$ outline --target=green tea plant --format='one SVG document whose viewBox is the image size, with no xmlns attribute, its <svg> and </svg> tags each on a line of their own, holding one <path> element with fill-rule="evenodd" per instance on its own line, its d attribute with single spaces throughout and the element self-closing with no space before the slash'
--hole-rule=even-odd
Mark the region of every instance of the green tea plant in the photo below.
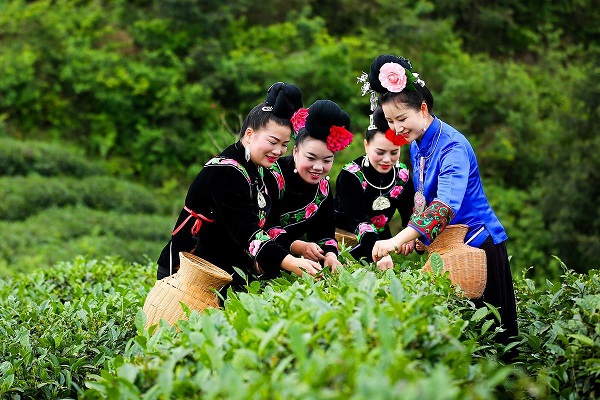
<svg viewBox="0 0 600 400">
<path fill-rule="evenodd" d="M 62 207 L 73 205 L 82 205 L 93 209 L 118 211 L 125 213 L 163 213 L 167 211 L 165 206 L 150 188 L 125 180 L 108 176 L 95 176 L 78 179 L 66 177 L 48 177 L 32 176 L 20 177 L 0 177 L 0 193 L 7 193 L 0 205 L 0 220 L 9 220 L 14 221 L 24 219 L 36 213 L 41 212 L 53 206 Z"/>
<path fill-rule="evenodd" d="M 565 399 L 582 398 L 596 398 L 600 396 L 600 273 L 596 268 L 583 275 L 568 269 L 561 263 L 564 271 L 560 285 L 547 284 L 551 287 L 545 290 L 537 290 L 532 280 L 526 279 L 518 281 L 516 290 L 519 297 L 519 318 L 522 340 L 518 348 L 520 352 L 518 359 L 527 370 L 550 389 L 552 396 Z"/>
<path fill-rule="evenodd" d="M 150 265 L 127 264 L 115 258 L 102 261 L 89 261 L 78 257 L 74 262 L 57 265 L 52 271 L 41 271 L 0 282 L 0 397 L 10 399 L 43 399 L 76 398 L 83 390 L 84 379 L 90 373 L 100 371 L 106 360 L 122 353 L 127 342 L 135 333 L 132 315 L 141 305 L 151 281 Z"/>
<path fill-rule="evenodd" d="M 389 398 L 423 399 L 494 398 L 498 390 L 510 391 L 516 399 L 537 390 L 519 370 L 503 365 L 495 359 L 499 348 L 493 344 L 494 331 L 490 329 L 493 312 L 487 308 L 476 310 L 470 301 L 457 295 L 447 278 L 440 275 L 434 277 L 412 270 L 379 272 L 358 264 L 350 264 L 337 274 L 327 274 L 319 281 L 286 275 L 263 286 L 254 281 L 245 293 L 229 292 L 223 310 L 191 311 L 188 321 L 180 321 L 176 327 L 171 327 L 164 321 L 146 331 L 143 311 L 136 315 L 137 334 L 127 345 L 123 355 L 107 360 L 105 369 L 87 381 L 83 398 L 157 399 L 162 398 L 294 399 L 299 398 L 340 399 Z"/>
</svg>

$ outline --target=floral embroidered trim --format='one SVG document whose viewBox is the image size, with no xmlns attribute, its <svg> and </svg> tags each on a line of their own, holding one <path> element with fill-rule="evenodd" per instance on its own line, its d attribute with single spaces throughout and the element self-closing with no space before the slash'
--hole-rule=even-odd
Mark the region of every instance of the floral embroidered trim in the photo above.
<svg viewBox="0 0 600 400">
<path fill-rule="evenodd" d="M 305 207 L 298 210 L 289 212 L 281 215 L 280 220 L 281 226 L 284 228 L 288 226 L 296 224 L 308 219 L 317 212 L 320 205 L 328 196 L 330 187 L 328 180 L 322 179 L 319 183 L 313 201 Z"/>
<path fill-rule="evenodd" d="M 276 161 L 269 169 L 272 174 L 275 178 L 276 179 L 279 191 L 279 198 L 281 199 L 283 196 L 285 192 L 285 179 L 282 172 L 280 167 L 277 161 Z"/>
<path fill-rule="evenodd" d="M 421 215 L 415 214 L 412 215 L 408 225 L 415 229 L 427 238 L 429 242 L 433 241 L 451 221 L 454 217 L 454 212 L 448 205 L 438 200 L 433 200 L 429 206 L 424 211 Z"/>
<path fill-rule="evenodd" d="M 343 169 L 349 172 L 355 176 L 359 181 L 360 182 L 363 189 L 363 190 L 366 189 L 367 185 L 363 172 L 359 165 L 353 161 L 344 166 Z"/>
<path fill-rule="evenodd" d="M 339 251 L 338 243 L 337 240 L 329 238 L 325 239 L 323 239 L 317 242 L 317 244 L 320 246 L 330 246 L 335 247 L 336 250 Z"/>
<path fill-rule="evenodd" d="M 360 244 L 362 237 L 363 237 L 365 233 L 372 232 L 376 232 L 376 230 L 375 226 L 371 223 L 360 223 L 357 228 L 355 232 L 357 236 L 357 240 Z"/>
<path fill-rule="evenodd" d="M 214 157 L 208 161 L 205 166 L 217 165 L 215 166 L 232 166 L 239 170 L 246 179 L 250 185 L 251 183 L 251 179 L 246 169 L 239 162 L 235 160 L 230 158 L 220 157 Z"/>
<path fill-rule="evenodd" d="M 255 258 L 262 247 L 265 243 L 272 239 L 270 236 L 262 230 L 255 233 L 250 241 L 248 251 L 251 256 Z"/>
<path fill-rule="evenodd" d="M 266 219 L 267 215 L 265 210 L 261 208 L 259 208 L 258 213 L 259 222 L 258 225 L 261 229 L 264 228 L 265 222 L 266 224 Z"/>
<path fill-rule="evenodd" d="M 383 214 L 375 216 L 374 216 L 370 218 L 371 221 L 375 228 L 377 232 L 382 232 L 384 229 L 388 221 L 388 218 Z"/>
<path fill-rule="evenodd" d="M 271 239 L 275 239 L 276 238 L 282 234 L 287 233 L 286 230 L 278 227 L 273 227 L 268 230 L 267 233 Z"/>
</svg>

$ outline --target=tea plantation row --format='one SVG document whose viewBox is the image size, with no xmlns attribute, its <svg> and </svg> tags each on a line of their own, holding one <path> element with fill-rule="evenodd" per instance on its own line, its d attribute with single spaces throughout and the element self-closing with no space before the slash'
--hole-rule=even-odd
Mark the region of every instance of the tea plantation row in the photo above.
<svg viewBox="0 0 600 400">
<path fill-rule="evenodd" d="M 164 323 L 151 328 L 153 335 L 144 329 L 145 316 L 140 309 L 154 280 L 154 264 L 129 263 L 115 258 L 98 261 L 79 258 L 51 269 L 0 281 L 0 394 L 6 399 L 47 399 L 70 398 L 103 399 L 165 399 L 169 398 L 238 399 L 392 399 L 595 398 L 600 386 L 600 274 L 595 270 L 582 276 L 565 268 L 561 285 L 547 290 L 536 289 L 531 280 L 516 279 L 521 336 L 514 343 L 520 354 L 509 366 L 498 360 L 506 348 L 494 342 L 493 309 L 476 309 L 471 302 L 455 293 L 446 277 L 421 273 L 419 262 L 406 262 L 384 273 L 348 260 L 343 271 L 316 281 L 286 275 L 263 286 L 253 282 L 246 293 L 229 293 L 223 309 L 209 309 L 203 314 L 194 312 L 175 329 Z"/>
</svg>

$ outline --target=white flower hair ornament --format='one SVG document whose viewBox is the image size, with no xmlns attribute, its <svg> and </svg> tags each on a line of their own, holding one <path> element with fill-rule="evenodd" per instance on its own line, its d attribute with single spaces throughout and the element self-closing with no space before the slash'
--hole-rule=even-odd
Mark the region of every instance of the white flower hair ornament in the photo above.
<svg viewBox="0 0 600 400">
<path fill-rule="evenodd" d="M 370 92 L 370 109 L 372 113 L 377 107 L 377 93 L 370 88 L 370 83 L 368 77 L 368 73 L 363 72 L 357 79 L 357 84 L 361 83 L 361 97 Z M 368 129 L 371 129 L 371 126 L 374 126 L 372 122 Z"/>
</svg>

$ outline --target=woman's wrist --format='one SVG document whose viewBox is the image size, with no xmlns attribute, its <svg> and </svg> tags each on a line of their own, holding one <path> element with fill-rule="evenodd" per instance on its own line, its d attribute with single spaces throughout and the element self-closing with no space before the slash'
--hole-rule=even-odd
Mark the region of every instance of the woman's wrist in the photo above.
<svg viewBox="0 0 600 400">
<path fill-rule="evenodd" d="M 390 240 L 394 248 L 395 253 L 397 254 L 399 252 L 399 248 L 397 244 L 396 244 L 393 236 Z"/>
</svg>

